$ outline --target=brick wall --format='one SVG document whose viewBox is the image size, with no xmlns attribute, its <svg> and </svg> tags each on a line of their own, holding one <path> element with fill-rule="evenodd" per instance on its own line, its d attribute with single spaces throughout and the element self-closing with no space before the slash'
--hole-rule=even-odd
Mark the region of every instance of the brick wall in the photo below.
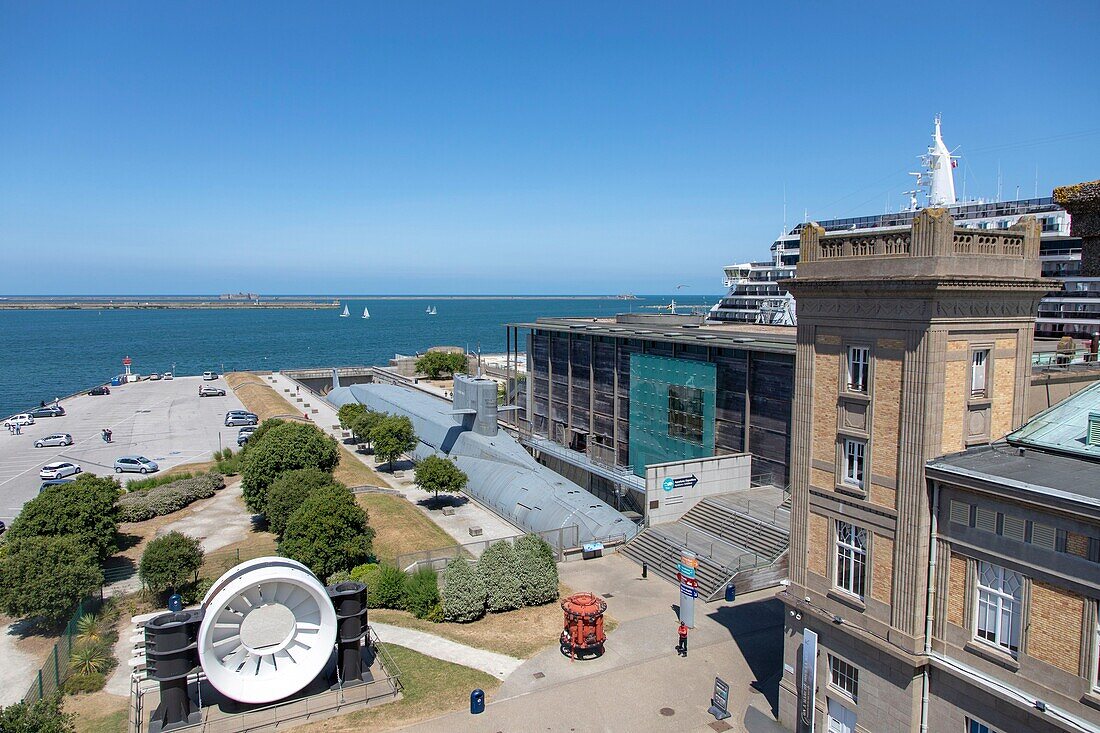
<svg viewBox="0 0 1100 733">
<path fill-rule="evenodd" d="M 1075 555 L 1084 558 L 1089 558 L 1089 539 L 1087 536 L 1072 532 L 1067 532 L 1066 549 L 1067 553 Z"/>
<path fill-rule="evenodd" d="M 881 486 L 877 484 L 871 484 L 868 498 L 873 503 L 887 508 L 894 509 L 896 504 L 896 490 L 892 488 Z"/>
<path fill-rule="evenodd" d="M 817 351 L 814 356 L 813 411 L 813 436 L 812 455 L 813 459 L 826 462 L 830 465 L 834 465 L 836 460 L 836 451 L 837 404 L 840 362 L 840 356 L 835 353 L 821 353 Z M 832 338 L 839 342 L 837 337 L 819 336 L 817 349 L 826 348 L 823 344 L 824 339 Z"/>
<path fill-rule="evenodd" d="M 899 416 L 901 395 L 902 365 L 900 359 L 885 359 L 876 357 L 874 367 L 874 398 L 872 422 L 872 441 L 870 455 L 872 473 L 887 477 L 895 477 L 897 473 L 897 456 L 900 420 Z M 879 339 L 880 348 L 890 339 Z"/>
<path fill-rule="evenodd" d="M 1015 357 L 996 358 L 993 371 L 992 414 L 990 430 L 990 439 L 995 441 L 1003 437 L 1015 427 L 1012 423 L 1015 394 L 1016 370 L 1016 364 Z M 997 342 L 999 349 L 1002 341 L 1011 341 L 1013 350 L 1015 346 L 1015 339 L 999 340 Z"/>
<path fill-rule="evenodd" d="M 944 390 L 944 408 L 942 418 L 942 432 L 941 455 L 956 452 L 964 449 L 964 424 L 968 385 L 968 362 L 964 359 L 948 361 L 945 365 Z M 966 353 L 968 348 L 967 341 L 948 341 L 948 357 L 957 356 L 959 351 Z"/>
<path fill-rule="evenodd" d="M 807 569 L 823 577 L 827 577 L 826 567 L 827 559 L 830 555 L 830 549 L 828 545 L 828 519 L 821 515 L 809 512 L 807 555 Z"/>
<path fill-rule="evenodd" d="M 1034 658 L 1044 661 L 1074 675 L 1078 674 L 1081 654 L 1081 633 L 1084 609 L 1084 599 L 1075 593 L 1038 581 L 1033 581 L 1031 587 L 1030 614 L 1027 639 L 1027 653 Z"/>
<path fill-rule="evenodd" d="M 831 490 L 835 487 L 835 477 L 834 473 L 816 468 L 810 468 L 810 484 L 822 489 Z"/>
<path fill-rule="evenodd" d="M 893 559 L 894 543 L 892 539 L 883 535 L 875 534 L 872 544 L 871 597 L 886 604 L 891 602 L 893 573 Z"/>
<path fill-rule="evenodd" d="M 947 618 L 949 622 L 961 626 L 966 626 L 965 594 L 967 574 L 967 563 L 966 558 L 955 553 L 951 553 L 949 563 L 948 574 L 947 607 Z"/>
</svg>

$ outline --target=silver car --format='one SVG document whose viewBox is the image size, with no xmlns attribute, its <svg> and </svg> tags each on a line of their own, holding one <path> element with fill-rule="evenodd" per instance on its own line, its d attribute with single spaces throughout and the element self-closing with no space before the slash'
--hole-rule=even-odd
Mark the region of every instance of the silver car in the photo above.
<svg viewBox="0 0 1100 733">
<path fill-rule="evenodd" d="M 158 464 L 153 461 L 142 456 L 124 456 L 117 459 L 114 464 L 114 469 L 116 473 L 131 472 L 135 472 L 143 474 L 155 472 L 159 470 Z"/>
<path fill-rule="evenodd" d="M 78 474 L 82 472 L 82 468 L 78 465 L 70 462 L 56 462 L 45 465 L 40 471 L 40 478 L 46 480 L 51 480 L 63 478 L 67 476 Z"/>
<path fill-rule="evenodd" d="M 73 444 L 73 439 L 70 434 L 62 433 L 56 433 L 44 437 L 35 441 L 34 445 L 37 449 L 49 446 L 68 446 Z"/>
</svg>

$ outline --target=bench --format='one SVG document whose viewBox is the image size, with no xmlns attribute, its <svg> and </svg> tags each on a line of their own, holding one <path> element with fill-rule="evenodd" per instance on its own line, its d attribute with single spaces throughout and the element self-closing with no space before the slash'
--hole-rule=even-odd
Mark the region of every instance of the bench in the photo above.
<svg viewBox="0 0 1100 733">
<path fill-rule="evenodd" d="M 442 508 L 442 514 L 445 516 L 453 516 L 455 513 L 455 508 L 450 506 Z"/>
<path fill-rule="evenodd" d="M 482 536 L 483 532 L 482 528 L 478 526 L 474 526 L 469 528 L 469 534 L 475 537 Z"/>
</svg>

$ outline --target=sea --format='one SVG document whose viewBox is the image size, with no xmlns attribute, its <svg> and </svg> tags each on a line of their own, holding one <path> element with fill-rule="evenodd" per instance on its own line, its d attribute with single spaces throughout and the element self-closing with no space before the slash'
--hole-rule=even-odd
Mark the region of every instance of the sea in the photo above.
<svg viewBox="0 0 1100 733">
<path fill-rule="evenodd" d="M 412 355 L 438 345 L 458 346 L 485 353 L 502 353 L 505 349 L 505 323 L 534 321 L 538 317 L 605 317 L 622 312 L 657 312 L 651 306 L 668 303 L 673 296 L 652 295 L 633 300 L 606 298 L 533 299 L 503 298 L 361 298 L 339 299 L 350 310 L 350 317 L 340 318 L 342 308 L 308 309 L 255 308 L 251 309 L 65 310 L 0 310 L 0 415 L 9 415 L 105 382 L 122 372 L 122 358 L 130 356 L 134 373 L 172 372 L 176 375 L 196 375 L 206 371 L 261 370 L 386 364 L 396 354 Z M 702 297 L 677 303 L 706 305 Z M 123 299 L 153 301 L 154 297 L 142 296 Z M 362 319 L 363 308 L 369 308 L 370 319 Z M 424 312 L 434 305 L 436 316 Z"/>
</svg>

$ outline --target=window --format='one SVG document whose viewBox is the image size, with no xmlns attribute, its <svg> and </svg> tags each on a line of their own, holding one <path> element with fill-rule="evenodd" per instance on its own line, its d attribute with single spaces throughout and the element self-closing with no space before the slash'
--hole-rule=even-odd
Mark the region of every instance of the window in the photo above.
<svg viewBox="0 0 1100 733">
<path fill-rule="evenodd" d="M 966 733 L 998 733 L 998 731 L 975 719 L 967 718 L 967 722 Z"/>
<path fill-rule="evenodd" d="M 835 575 L 837 587 L 861 598 L 864 597 L 866 561 L 866 530 L 845 522 L 836 521 L 836 562 Z"/>
<path fill-rule="evenodd" d="M 839 658 L 829 655 L 830 678 L 831 685 L 845 693 L 854 701 L 856 701 L 858 692 L 858 668 Z"/>
<path fill-rule="evenodd" d="M 704 401 L 702 389 L 678 385 L 668 385 L 668 436 L 701 445 L 703 441 L 703 407 Z"/>
<path fill-rule="evenodd" d="M 1098 603 L 1094 620 L 1095 656 L 1093 667 L 1093 677 L 1092 682 L 1094 689 L 1100 689 L 1100 603 Z"/>
<path fill-rule="evenodd" d="M 847 373 L 847 389 L 852 392 L 867 393 L 869 384 L 869 349 L 865 347 L 853 347 L 848 348 Z"/>
<path fill-rule="evenodd" d="M 844 462 L 844 483 L 863 488 L 864 484 L 865 442 L 853 439 L 845 439 Z"/>
<path fill-rule="evenodd" d="M 1019 648 L 1022 611 L 1021 603 L 1023 580 L 1019 573 L 985 562 L 978 562 L 978 586 L 976 630 L 977 637 L 1000 647 L 1015 655 Z"/>
<path fill-rule="evenodd" d="M 973 397 L 985 397 L 987 384 L 988 350 L 977 350 L 972 352 L 971 393 Z"/>
</svg>

